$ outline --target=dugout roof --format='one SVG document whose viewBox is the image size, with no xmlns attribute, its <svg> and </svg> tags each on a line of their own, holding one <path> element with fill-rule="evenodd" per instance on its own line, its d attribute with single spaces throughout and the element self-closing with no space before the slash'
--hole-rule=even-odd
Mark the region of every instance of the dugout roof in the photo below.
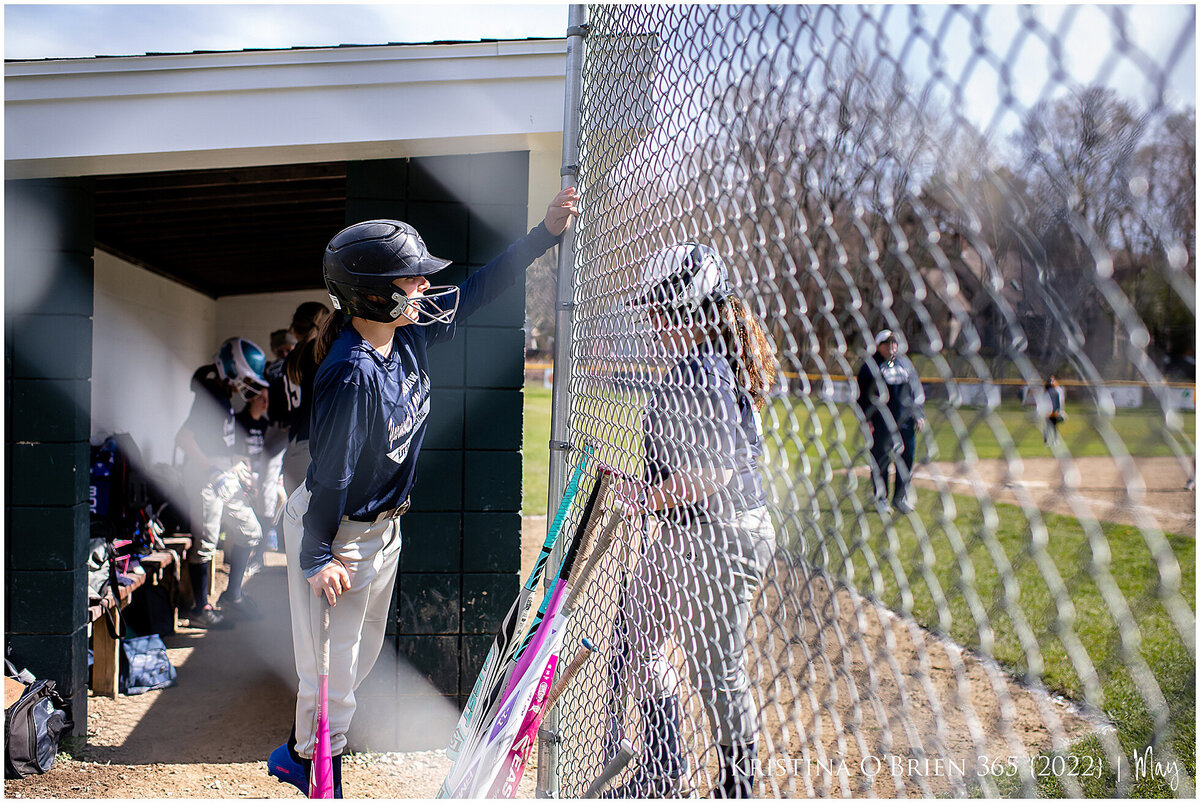
<svg viewBox="0 0 1200 803">
<path fill-rule="evenodd" d="M 565 39 L 529 39 L 479 42 L 285 49 L 7 62 L 5 66 L 6 179 L 90 176 L 95 180 L 95 238 L 97 247 L 212 296 L 312 288 L 318 275 L 295 266 L 317 264 L 326 239 L 344 225 L 347 162 L 358 160 L 529 150 L 532 174 L 557 176 L 561 150 Z"/>
</svg>

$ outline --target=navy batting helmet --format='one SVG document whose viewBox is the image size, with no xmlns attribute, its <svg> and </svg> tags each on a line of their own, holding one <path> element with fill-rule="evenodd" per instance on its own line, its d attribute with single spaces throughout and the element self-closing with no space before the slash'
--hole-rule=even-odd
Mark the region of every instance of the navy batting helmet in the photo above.
<svg viewBox="0 0 1200 803">
<path fill-rule="evenodd" d="M 356 317 L 379 322 L 392 322 L 404 315 L 416 324 L 450 323 L 457 308 L 458 287 L 431 287 L 421 296 L 409 298 L 392 283 L 396 278 L 429 275 L 449 265 L 450 261 L 432 256 L 417 231 L 409 224 L 394 220 L 371 220 L 350 225 L 333 237 L 326 248 L 323 261 L 324 279 L 334 307 Z"/>
</svg>

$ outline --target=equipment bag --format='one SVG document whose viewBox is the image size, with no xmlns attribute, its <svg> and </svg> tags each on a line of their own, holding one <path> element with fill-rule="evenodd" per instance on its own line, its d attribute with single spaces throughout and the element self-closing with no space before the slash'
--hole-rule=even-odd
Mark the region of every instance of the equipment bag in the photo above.
<svg viewBox="0 0 1200 803">
<path fill-rule="evenodd" d="M 152 634 L 144 636 L 124 638 L 121 643 L 121 662 L 119 684 L 120 692 L 127 695 L 133 695 L 176 685 L 176 670 L 170 663 L 165 646 L 160 636 Z"/>
<path fill-rule="evenodd" d="M 141 636 L 148 635 L 169 636 L 175 634 L 174 619 L 174 604 L 168 590 L 162 586 L 145 584 L 133 593 L 129 603 L 121 613 L 121 618 L 127 629 L 126 634 L 132 636 Z"/>
<path fill-rule="evenodd" d="M 5 711 L 5 779 L 14 779 L 47 772 L 53 764 L 62 735 L 74 728 L 70 703 L 57 693 L 54 681 L 44 680 L 25 681 L 29 673 L 17 673 L 14 666 L 6 660 L 7 673 L 26 684 L 25 689 L 18 700 Z"/>
</svg>

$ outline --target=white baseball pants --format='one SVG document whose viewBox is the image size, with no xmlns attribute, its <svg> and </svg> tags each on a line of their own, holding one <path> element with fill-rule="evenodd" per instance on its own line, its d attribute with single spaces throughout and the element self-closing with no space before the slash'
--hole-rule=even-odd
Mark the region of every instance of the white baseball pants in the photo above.
<svg viewBox="0 0 1200 803">
<path fill-rule="evenodd" d="M 205 477 L 198 476 L 195 471 L 185 469 L 186 483 L 192 489 L 193 523 L 199 526 L 199 532 L 193 533 L 193 544 L 188 557 L 190 563 L 201 564 L 213 561 L 220 538 L 222 522 L 228 518 L 234 524 L 227 532 L 227 547 L 254 548 L 261 538 L 262 530 L 252 503 L 240 488 L 228 499 L 223 498 L 214 488 L 214 484 Z M 216 467 L 226 471 L 233 466 L 232 460 L 225 458 L 217 458 L 212 461 Z"/>
<path fill-rule="evenodd" d="M 757 710 L 745 664 L 753 602 L 776 547 L 776 535 L 767 510 L 761 507 L 721 523 L 662 524 L 630 577 L 622 611 L 627 623 L 633 682 L 641 695 L 657 699 L 680 693 L 678 676 L 662 648 L 667 639 L 673 637 L 684 650 L 687 676 L 710 718 L 718 744 L 753 744 L 758 730 Z"/>
<path fill-rule="evenodd" d="M 311 459 L 308 440 L 294 440 L 289 442 L 285 451 L 282 466 L 283 483 L 285 492 L 289 497 L 304 484 Z"/>
<path fill-rule="evenodd" d="M 346 568 L 350 576 L 350 590 L 340 595 L 330 614 L 329 719 L 332 755 L 339 755 L 346 745 L 346 734 L 356 707 L 355 691 L 377 661 L 383 643 L 398 566 L 401 544 L 400 519 L 394 518 L 378 523 L 353 522 L 343 519 L 333 543 L 333 554 Z M 312 495 L 303 484 L 289 498 L 283 517 L 290 611 L 298 684 L 295 722 L 297 754 L 310 758 L 315 744 L 318 702 L 318 655 L 323 599 L 316 596 L 299 566 L 303 518 Z"/>
</svg>

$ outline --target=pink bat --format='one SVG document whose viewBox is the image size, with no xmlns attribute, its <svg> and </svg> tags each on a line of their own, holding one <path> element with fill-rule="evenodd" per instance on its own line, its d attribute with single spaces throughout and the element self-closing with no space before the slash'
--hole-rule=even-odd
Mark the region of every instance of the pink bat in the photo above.
<svg viewBox="0 0 1200 803">
<path fill-rule="evenodd" d="M 502 764 L 492 763 L 487 756 L 488 751 L 485 745 L 483 752 L 477 757 L 476 762 L 466 773 L 463 780 L 455 790 L 453 796 L 459 798 L 478 797 L 482 796 L 482 791 L 502 782 L 510 769 L 506 758 Z M 534 712 L 541 710 L 551 689 L 558 660 L 557 655 L 551 655 L 547 661 L 525 714 L 515 732 L 519 740 L 528 728 L 532 718 L 541 719 Z M 500 733 L 504 728 L 504 724 L 501 720 L 507 715 L 503 710 L 497 717 L 498 721 L 493 728 L 492 738 L 503 738 Z M 536 736 L 537 724 L 533 724 L 533 729 Z M 518 775 L 514 784 L 520 779 Z"/>
<path fill-rule="evenodd" d="M 316 738 L 312 759 L 312 777 L 310 781 L 310 799 L 333 799 L 334 789 L 328 706 L 328 687 L 330 644 L 330 607 L 326 599 L 323 603 L 322 618 L 322 629 L 320 643 L 318 718 Z"/>
<path fill-rule="evenodd" d="M 550 689 L 548 696 L 544 695 L 540 686 L 514 742 L 502 764 L 501 769 L 489 793 L 489 797 L 510 799 L 514 797 L 543 720 L 548 712 L 594 652 L 595 647 L 590 640 L 584 637 L 582 647 Z M 557 661 L 557 657 L 551 657 L 551 662 Z M 547 676 L 543 674 L 542 684 Z"/>
<path fill-rule="evenodd" d="M 553 682 L 559 656 L 553 655 L 549 660 L 542 674 L 532 702 L 519 728 L 517 738 L 502 764 L 488 796 L 493 797 L 512 798 L 521 779 L 528 756 L 537 737 L 537 732 L 543 718 L 545 706 Z"/>
<path fill-rule="evenodd" d="M 566 581 L 559 580 L 553 592 L 548 605 L 546 614 L 533 639 L 517 663 L 510 676 L 508 685 L 501 699 L 502 703 L 508 699 L 531 664 L 550 633 L 552 621 L 562 606 L 566 591 Z"/>
</svg>

